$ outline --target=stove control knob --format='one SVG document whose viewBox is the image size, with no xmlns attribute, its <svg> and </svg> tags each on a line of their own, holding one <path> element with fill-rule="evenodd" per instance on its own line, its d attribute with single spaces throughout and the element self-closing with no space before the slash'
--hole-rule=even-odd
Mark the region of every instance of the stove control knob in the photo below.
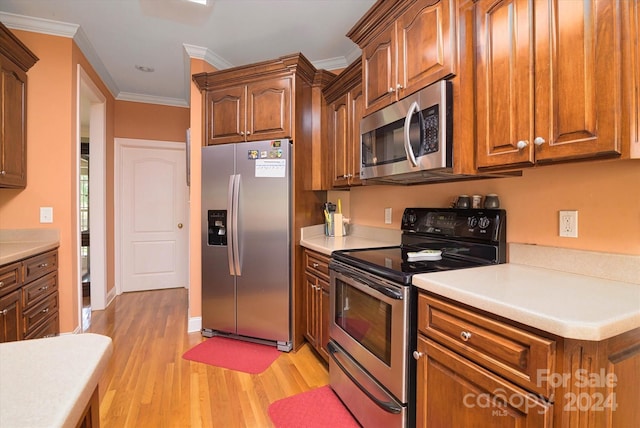
<svg viewBox="0 0 640 428">
<path fill-rule="evenodd" d="M 481 217 L 479 220 L 479 227 L 482 229 L 486 229 L 490 224 L 490 220 L 486 217 Z"/>
<path fill-rule="evenodd" d="M 478 223 L 478 219 L 475 217 L 469 217 L 468 220 L 468 224 L 469 228 L 474 228 L 476 227 Z"/>
</svg>

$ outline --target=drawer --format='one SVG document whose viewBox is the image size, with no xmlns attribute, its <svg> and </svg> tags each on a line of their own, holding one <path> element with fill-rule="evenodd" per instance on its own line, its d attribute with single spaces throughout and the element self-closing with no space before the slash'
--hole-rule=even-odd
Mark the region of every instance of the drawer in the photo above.
<svg viewBox="0 0 640 428">
<path fill-rule="evenodd" d="M 420 332 L 486 368 L 493 371 L 530 390 L 534 391 L 547 397 L 551 397 L 552 389 L 546 379 L 554 373 L 556 345 L 555 341 L 524 330 L 518 327 L 466 309 L 424 294 L 419 294 L 418 327 Z"/>
<path fill-rule="evenodd" d="M 32 307 L 23 311 L 23 324 L 25 336 L 28 336 L 48 318 L 53 316 L 57 316 L 58 310 L 58 297 L 57 293 L 49 296 Z"/>
<path fill-rule="evenodd" d="M 28 283 L 49 273 L 57 270 L 58 266 L 58 262 L 57 249 L 49 252 L 29 258 L 23 261 L 24 269 L 24 283 Z"/>
<path fill-rule="evenodd" d="M 23 305 L 25 309 L 45 296 L 57 292 L 58 286 L 57 272 L 54 272 L 29 284 L 23 286 L 22 291 Z"/>
<path fill-rule="evenodd" d="M 33 329 L 29 334 L 25 336 L 25 339 L 30 339 L 51 337 L 59 335 L 59 313 L 60 312 L 56 311 L 48 317 L 42 324 Z"/>
<path fill-rule="evenodd" d="M 314 274 L 319 277 L 329 281 L 329 267 L 330 257 L 313 251 L 305 250 L 305 267 L 307 271 Z"/>
<path fill-rule="evenodd" d="M 20 275 L 21 263 L 18 262 L 4 266 L 0 269 L 0 296 L 7 294 L 19 288 L 21 284 Z"/>
</svg>

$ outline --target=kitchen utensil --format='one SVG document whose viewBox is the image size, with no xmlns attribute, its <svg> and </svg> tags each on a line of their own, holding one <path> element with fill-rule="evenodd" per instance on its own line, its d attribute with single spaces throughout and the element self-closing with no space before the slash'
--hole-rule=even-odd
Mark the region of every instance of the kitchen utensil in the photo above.
<svg viewBox="0 0 640 428">
<path fill-rule="evenodd" d="M 482 203 L 482 196 L 480 195 L 473 195 L 472 198 L 472 208 L 477 209 L 481 208 L 482 206 L 481 201 Z"/>
</svg>

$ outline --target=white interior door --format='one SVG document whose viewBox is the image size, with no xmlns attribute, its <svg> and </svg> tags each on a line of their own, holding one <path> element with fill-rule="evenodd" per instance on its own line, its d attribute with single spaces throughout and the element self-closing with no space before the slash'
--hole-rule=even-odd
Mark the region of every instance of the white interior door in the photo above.
<svg viewBox="0 0 640 428">
<path fill-rule="evenodd" d="M 180 143 L 142 142 L 136 144 L 134 139 L 133 143 L 120 145 L 121 165 L 119 179 L 120 225 L 121 271 L 121 291 L 126 292 L 181 287 L 187 287 L 188 243 L 188 189 L 186 183 L 185 145 Z"/>
</svg>

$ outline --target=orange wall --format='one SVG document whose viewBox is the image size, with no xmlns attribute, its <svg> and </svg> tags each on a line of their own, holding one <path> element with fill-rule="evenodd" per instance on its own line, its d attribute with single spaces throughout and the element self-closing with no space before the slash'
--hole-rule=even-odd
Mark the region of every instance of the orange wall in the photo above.
<svg viewBox="0 0 640 428">
<path fill-rule="evenodd" d="M 115 101 L 115 120 L 114 127 L 115 137 L 179 142 L 185 141 L 185 131 L 189 127 L 190 113 L 189 108 L 124 101 Z"/>
<path fill-rule="evenodd" d="M 40 59 L 28 73 L 27 126 L 27 187 L 22 190 L 0 189 L 0 228 L 7 229 L 36 228 L 54 228 L 60 230 L 59 263 L 59 289 L 60 327 L 62 332 L 72 332 L 78 325 L 79 310 L 78 303 L 79 287 L 76 274 L 78 265 L 76 171 L 78 155 L 76 112 L 77 86 L 76 66 L 79 62 L 105 95 L 108 104 L 112 105 L 113 100 L 70 38 L 61 37 L 23 31 L 13 31 Z M 39 210 L 40 206 L 52 206 L 54 213 L 52 224 L 39 224 Z M 107 145 L 113 140 L 112 128 L 113 114 L 107 107 Z"/>
<path fill-rule="evenodd" d="M 403 210 L 407 207 L 447 207 L 458 194 L 478 194 L 497 193 L 508 214 L 507 236 L 508 242 L 513 242 L 626 254 L 640 255 L 640 160 L 612 160 L 584 162 L 537 167 L 524 170 L 522 177 L 401 187 L 393 186 L 366 186 L 351 189 L 349 197 L 351 221 L 358 224 L 399 229 Z M 558 233 L 558 210 L 578 210 L 578 238 L 559 238 Z M 384 225 L 384 207 L 392 207 L 393 225 Z"/>
</svg>

